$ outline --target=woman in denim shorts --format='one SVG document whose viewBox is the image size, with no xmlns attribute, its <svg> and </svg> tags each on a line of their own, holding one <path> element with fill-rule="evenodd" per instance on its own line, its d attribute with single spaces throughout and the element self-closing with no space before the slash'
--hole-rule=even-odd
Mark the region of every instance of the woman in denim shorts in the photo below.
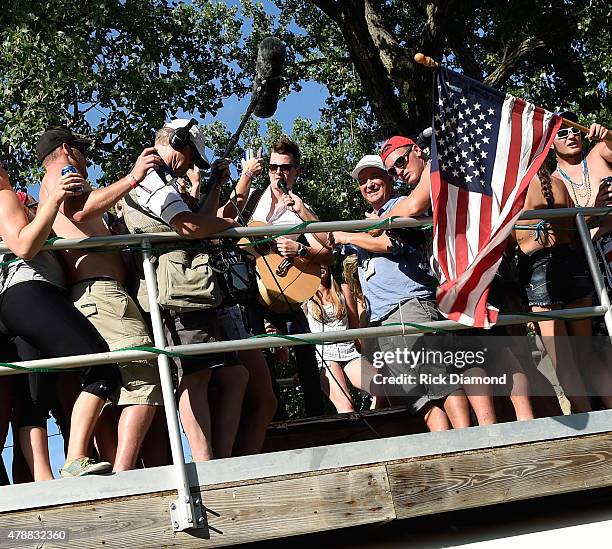
<svg viewBox="0 0 612 549">
<path fill-rule="evenodd" d="M 594 287 L 586 258 L 580 244 L 575 226 L 571 218 L 558 220 L 544 221 L 536 219 L 519 221 L 516 225 L 524 225 L 528 228 L 515 231 L 519 250 L 519 278 L 525 289 L 530 308 L 534 312 L 543 312 L 566 308 L 588 307 L 593 305 Z M 612 373 L 593 351 L 591 338 L 592 332 L 592 319 L 566 321 L 553 319 L 537 322 L 547 353 L 556 369 L 557 375 L 574 412 L 591 411 L 591 405 L 586 386 L 596 391 L 608 407 L 612 405 Z M 531 183 L 528 191 L 524 210 L 574 207 L 562 181 L 541 169 Z"/>
</svg>

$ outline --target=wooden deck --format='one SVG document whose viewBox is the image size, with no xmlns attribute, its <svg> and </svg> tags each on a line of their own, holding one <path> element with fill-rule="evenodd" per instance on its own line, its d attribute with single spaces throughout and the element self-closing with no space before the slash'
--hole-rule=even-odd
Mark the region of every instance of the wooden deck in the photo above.
<svg viewBox="0 0 612 549">
<path fill-rule="evenodd" d="M 208 530 L 172 533 L 168 504 L 175 496 L 171 467 L 128 472 L 105 477 L 89 477 L 0 488 L 0 528 L 70 528 L 70 547 L 219 547 L 370 524 L 612 486 L 612 412 L 605 411 L 438 433 L 419 434 L 287 451 L 189 465 L 190 481 L 194 492 L 201 497 L 207 510 Z M 66 543 L 43 547 L 66 547 Z M 29 547 L 16 544 L 7 547 Z"/>
</svg>

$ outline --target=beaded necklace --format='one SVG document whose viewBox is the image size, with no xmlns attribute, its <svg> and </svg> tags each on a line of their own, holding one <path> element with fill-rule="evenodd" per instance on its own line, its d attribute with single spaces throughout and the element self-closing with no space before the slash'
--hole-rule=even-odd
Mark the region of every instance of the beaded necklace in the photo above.
<svg viewBox="0 0 612 549">
<path fill-rule="evenodd" d="M 583 174 L 581 183 L 576 183 L 557 165 L 557 170 L 562 177 L 568 182 L 570 183 L 570 187 L 572 191 L 576 205 L 580 207 L 587 206 L 591 197 L 591 188 L 588 167 L 585 155 L 582 153 L 582 166 Z M 585 204 L 581 204 L 578 199 L 579 193 L 581 198 L 586 198 Z M 582 188 L 586 188 L 586 191 L 582 192 Z"/>
</svg>

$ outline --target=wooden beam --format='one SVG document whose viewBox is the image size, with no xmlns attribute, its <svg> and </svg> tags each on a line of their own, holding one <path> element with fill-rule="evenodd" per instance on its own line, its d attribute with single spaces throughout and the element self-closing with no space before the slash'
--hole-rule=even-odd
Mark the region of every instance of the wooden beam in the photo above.
<svg viewBox="0 0 612 549">
<path fill-rule="evenodd" d="M 387 465 L 389 479 L 398 518 L 404 518 L 545 496 L 608 486 L 612 486 L 612 432 L 599 435 L 569 438 L 561 440 L 486 449 L 452 455 L 394 462 Z"/>
<path fill-rule="evenodd" d="M 316 475 L 308 475 L 230 487 L 200 490 L 206 506 L 210 539 L 205 538 L 206 530 L 174 534 L 171 527 L 168 504 L 176 497 L 174 493 L 167 493 L 82 504 L 0 515 L 0 529 L 33 527 L 56 528 L 69 528 L 70 544 L 83 549 L 97 547 L 157 547 L 173 545 L 189 548 L 217 547 L 231 545 L 392 520 L 395 514 L 385 466 L 373 466 Z M 52 543 L 44 547 L 55 547 Z"/>
<path fill-rule="evenodd" d="M 230 486 L 296 475 L 331 472 L 338 470 L 416 459 L 532 443 L 549 442 L 573 437 L 577 440 L 590 435 L 612 431 L 612 410 L 601 411 L 455 430 L 411 435 L 256 455 L 216 460 L 188 464 L 189 481 L 193 489 L 206 484 L 208 488 Z M 65 479 L 60 481 L 32 483 L 0 487 L 0 513 L 109 499 L 172 491 L 176 487 L 173 467 L 167 466 L 118 473 L 107 476 L 94 476 Z"/>
</svg>

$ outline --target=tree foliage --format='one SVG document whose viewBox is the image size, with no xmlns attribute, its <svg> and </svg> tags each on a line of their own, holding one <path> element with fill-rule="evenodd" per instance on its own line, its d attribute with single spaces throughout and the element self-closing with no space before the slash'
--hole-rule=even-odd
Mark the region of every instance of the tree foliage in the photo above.
<svg viewBox="0 0 612 549">
<path fill-rule="evenodd" d="M 233 5 L 203 0 L 84 0 L 5 0 L 0 17 L 0 124 L 0 154 L 5 156 L 9 143 L 16 147 L 13 176 L 23 184 L 36 180 L 32 152 L 37 134 L 50 125 L 65 124 L 96 139 L 92 160 L 105 171 L 104 183 L 126 172 L 140 148 L 151 143 L 154 130 L 179 111 L 193 114 L 216 113 L 227 97 L 250 94 L 258 41 L 273 33 L 289 45 L 285 93 L 301 93 L 305 83 L 317 82 L 329 93 L 319 121 L 304 120 L 297 111 L 292 136 L 304 147 L 305 171 L 301 179 L 306 198 L 322 217 L 343 218 L 358 216 L 363 206 L 347 173 L 361 155 L 374 152 L 382 139 L 393 133 L 413 135 L 430 124 L 431 71 L 413 63 L 413 54 L 419 50 L 465 73 L 551 109 L 572 106 L 587 117 L 611 123 L 610 83 L 612 71 L 610 27 L 612 10 L 605 0 L 413 0 L 271 0 L 264 5 L 248 0 Z M 275 121 L 264 126 L 254 120 L 245 130 L 242 146 L 270 145 L 282 129 Z M 221 151 L 230 131 L 218 121 L 207 128 L 212 148 Z"/>
<path fill-rule="evenodd" d="M 0 18 L 0 39 L 2 46 L 0 57 L 0 122 L 2 129 L 0 144 L 5 154 L 9 144 L 17 144 L 12 171 L 24 183 L 31 182 L 34 175 L 32 168 L 37 165 L 32 153 L 36 138 L 47 127 L 64 124 L 94 139 L 91 159 L 102 166 L 110 179 L 124 172 L 142 147 L 151 144 L 154 131 L 178 111 L 216 113 L 224 98 L 234 93 L 235 70 L 230 61 L 236 57 L 241 24 L 235 16 L 237 10 L 224 4 L 200 1 L 168 5 L 165 0 L 84 0 L 5 0 Z"/>
<path fill-rule="evenodd" d="M 274 0 L 281 12 L 279 31 L 285 33 L 295 52 L 294 77 L 312 78 L 328 87 L 331 96 L 326 113 L 336 125 L 360 124 L 381 138 L 393 133 L 412 135 L 430 124 L 431 75 L 428 70 L 414 63 L 413 54 L 420 51 L 496 88 L 507 90 L 550 109 L 572 105 L 581 113 L 597 115 L 608 121 L 611 109 L 610 72 L 612 68 L 609 30 L 612 19 L 610 4 L 604 0 L 513 0 L 506 2 L 491 0 L 390 0 L 379 2 L 372 0 Z"/>
</svg>

